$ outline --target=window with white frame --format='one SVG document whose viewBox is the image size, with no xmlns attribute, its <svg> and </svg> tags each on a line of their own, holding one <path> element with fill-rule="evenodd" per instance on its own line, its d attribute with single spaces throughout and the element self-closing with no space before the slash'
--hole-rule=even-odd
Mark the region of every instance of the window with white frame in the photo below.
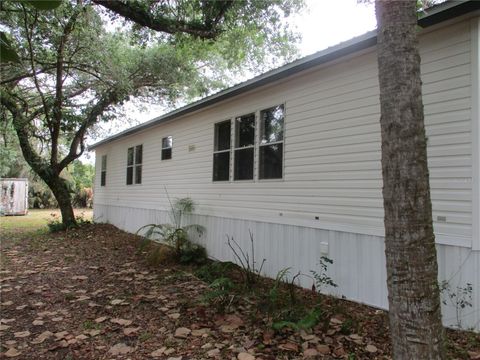
<svg viewBox="0 0 480 360">
<path fill-rule="evenodd" d="M 232 121 L 228 120 L 215 124 L 214 137 L 213 171 L 213 181 L 228 181 L 230 173 L 230 162 L 231 140 L 231 122 Z"/>
<path fill-rule="evenodd" d="M 254 178 L 255 131 L 255 113 L 245 115 L 235 118 L 235 137 L 234 160 L 234 180 L 253 180 Z"/>
<path fill-rule="evenodd" d="M 231 165 L 233 166 L 233 180 L 260 180 L 283 179 L 284 126 L 285 114 L 284 104 L 280 104 L 257 112 L 233 118 L 233 132 L 231 120 L 215 123 L 213 162 L 213 181 L 229 181 Z M 258 137 L 256 131 L 257 126 L 259 130 Z M 231 159 L 233 155 L 232 164 Z"/>
<path fill-rule="evenodd" d="M 143 145 L 136 145 L 138 146 L 128 148 L 127 155 L 127 164 L 126 183 L 127 185 L 138 184 L 142 184 L 142 171 Z"/>
<path fill-rule="evenodd" d="M 167 160 L 172 158 L 173 136 L 167 136 L 162 139 L 162 146 L 161 159 L 163 160 Z"/>
<path fill-rule="evenodd" d="M 101 158 L 101 171 L 100 184 L 101 186 L 105 186 L 106 184 L 106 180 L 107 162 L 107 155 L 103 155 Z"/>
<path fill-rule="evenodd" d="M 285 113 L 284 109 L 284 105 L 279 105 L 260 111 L 260 128 L 259 151 L 259 179 L 281 179 L 283 176 L 283 144 L 284 122 Z"/>
</svg>

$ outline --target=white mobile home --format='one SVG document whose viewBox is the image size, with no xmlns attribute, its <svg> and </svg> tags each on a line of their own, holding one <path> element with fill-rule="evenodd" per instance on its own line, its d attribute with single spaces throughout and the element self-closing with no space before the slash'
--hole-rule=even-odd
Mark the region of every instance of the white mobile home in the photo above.
<svg viewBox="0 0 480 360">
<path fill-rule="evenodd" d="M 372 32 L 299 60 L 101 141 L 91 147 L 96 150 L 96 170 L 94 216 L 97 221 L 110 223 L 124 230 L 135 232 L 144 224 L 166 222 L 169 206 L 165 186 L 172 198 L 190 196 L 198 206 L 191 221 L 206 226 L 207 234 L 201 241 L 212 257 L 222 260 L 232 260 L 232 253 L 225 243 L 225 234 L 231 235 L 247 249 L 248 231 L 254 233 L 257 259 L 266 258 L 264 270 L 270 277 L 286 266 L 306 273 L 317 268 L 319 257 L 326 255 L 335 262 L 328 271 L 339 287 L 333 291 L 349 299 L 383 308 L 388 307 L 385 268 L 381 159 L 379 90 L 377 77 L 376 34 Z M 447 279 L 453 289 L 473 284 L 472 307 L 465 307 L 457 320 L 455 307 L 450 304 L 444 307 L 445 324 L 480 328 L 480 290 L 479 185 L 480 173 L 479 140 L 480 1 L 450 1 L 437 6 L 419 20 L 423 89 L 434 222 L 438 252 L 440 280 Z"/>
</svg>

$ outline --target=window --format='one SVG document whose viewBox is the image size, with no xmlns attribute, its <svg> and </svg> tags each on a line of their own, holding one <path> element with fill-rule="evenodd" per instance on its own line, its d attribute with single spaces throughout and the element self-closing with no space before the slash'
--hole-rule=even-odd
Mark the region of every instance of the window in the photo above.
<svg viewBox="0 0 480 360">
<path fill-rule="evenodd" d="M 161 159 L 163 160 L 167 160 L 172 158 L 172 152 L 173 140 L 172 136 L 167 136 L 169 137 L 164 137 L 162 140 L 162 148 Z"/>
<path fill-rule="evenodd" d="M 285 116 L 285 106 L 281 104 L 253 113 L 240 116 L 233 119 L 221 122 L 215 124 L 214 131 L 213 172 L 213 181 L 244 180 L 258 180 L 283 179 L 284 126 Z M 255 131 L 258 126 L 259 132 Z"/>
<path fill-rule="evenodd" d="M 283 141 L 284 119 L 285 114 L 283 105 L 281 105 L 260 111 L 260 132 L 259 155 L 259 179 L 281 179 L 283 174 Z"/>
<path fill-rule="evenodd" d="M 255 114 L 249 114 L 235 118 L 235 140 L 234 163 L 234 180 L 253 180 L 254 176 L 254 155 L 255 133 Z"/>
<path fill-rule="evenodd" d="M 107 160 L 107 155 L 103 155 L 101 158 L 101 184 L 99 185 L 104 186 L 106 185 L 106 178 Z"/>
<path fill-rule="evenodd" d="M 128 148 L 127 157 L 127 166 L 126 185 L 130 185 L 134 183 L 137 184 L 141 184 L 142 180 L 142 165 L 143 149 L 143 145 L 136 145 L 138 146 Z"/>
<path fill-rule="evenodd" d="M 215 124 L 214 141 L 213 168 L 213 181 L 228 181 L 229 179 L 230 170 L 231 126 L 231 121 L 230 120 Z"/>
</svg>

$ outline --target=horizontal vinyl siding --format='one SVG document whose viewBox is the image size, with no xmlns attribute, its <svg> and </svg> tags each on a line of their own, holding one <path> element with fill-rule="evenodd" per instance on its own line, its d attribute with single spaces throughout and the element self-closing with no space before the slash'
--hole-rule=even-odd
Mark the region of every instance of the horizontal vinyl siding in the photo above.
<svg viewBox="0 0 480 360">
<path fill-rule="evenodd" d="M 472 231 L 472 160 L 471 85 L 470 22 L 464 22 L 437 32 L 432 32 L 421 38 L 422 74 L 425 111 L 426 132 L 428 139 L 428 151 L 432 193 L 433 216 L 435 221 L 439 217 L 446 217 L 446 222 L 434 222 L 435 232 L 452 238 L 459 237 L 468 238 L 471 245 Z"/>
<path fill-rule="evenodd" d="M 373 50 L 348 59 L 294 76 L 176 120 L 97 148 L 97 169 L 95 203 L 142 208 L 161 209 L 168 208 L 167 190 L 171 198 L 190 196 L 197 202 L 199 213 L 252 219 L 257 217 L 274 222 L 282 222 L 320 228 L 346 228 L 354 232 L 376 235 L 383 235 L 383 219 L 379 93 L 375 52 Z M 435 222 L 435 230 L 441 242 L 468 245 L 472 235 L 472 176 L 470 28 L 468 21 L 425 34 L 421 38 L 422 74 L 434 219 L 445 216 L 446 222 Z M 275 181 L 212 182 L 213 132 L 215 123 L 282 103 L 285 105 L 284 179 Z M 125 186 L 127 148 L 143 143 L 143 184 Z M 173 135 L 173 156 L 171 160 L 161 161 L 161 138 Z M 107 187 L 99 187 L 100 160 L 102 154 L 108 154 Z M 195 151 L 188 151 L 193 144 Z"/>
</svg>

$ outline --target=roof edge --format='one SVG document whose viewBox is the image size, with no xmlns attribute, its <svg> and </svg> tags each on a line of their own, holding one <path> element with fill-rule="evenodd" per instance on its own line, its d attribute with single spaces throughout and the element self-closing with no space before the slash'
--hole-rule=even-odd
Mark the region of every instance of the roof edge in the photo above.
<svg viewBox="0 0 480 360">
<path fill-rule="evenodd" d="M 207 107 L 235 96 L 282 79 L 286 77 L 358 51 L 374 46 L 376 43 L 376 29 L 364 34 L 302 58 L 278 68 L 266 72 L 246 81 L 206 97 L 180 108 L 118 133 L 96 143 L 88 147 L 89 151 L 99 146 L 118 139 L 144 130 L 162 123 Z"/>
<path fill-rule="evenodd" d="M 424 28 L 437 24 L 442 22 L 474 11 L 480 9 L 480 2 L 475 0 L 465 0 L 461 1 L 455 0 L 449 0 L 451 1 L 446 1 L 424 10 L 419 16 L 418 25 Z"/>
<path fill-rule="evenodd" d="M 154 118 L 148 121 L 118 133 L 88 146 L 88 150 L 92 150 L 98 147 L 117 140 L 126 136 L 134 134 L 178 117 L 186 115 L 262 86 L 269 84 L 287 77 L 341 57 L 375 46 L 377 41 L 377 30 L 371 31 L 305 57 L 299 59 L 283 66 L 269 71 L 253 78 L 211 95 L 163 115 Z M 437 5 L 423 12 L 418 21 L 419 26 L 425 28 L 462 15 L 480 9 L 480 1 L 471 0 L 459 1 L 450 0 Z"/>
</svg>

